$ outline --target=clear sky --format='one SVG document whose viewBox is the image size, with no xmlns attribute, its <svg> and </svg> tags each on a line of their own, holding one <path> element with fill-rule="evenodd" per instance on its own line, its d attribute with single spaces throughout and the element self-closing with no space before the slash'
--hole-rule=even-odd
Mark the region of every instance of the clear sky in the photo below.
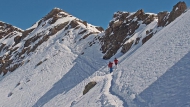
<svg viewBox="0 0 190 107">
<path fill-rule="evenodd" d="M 106 29 L 109 23 L 109 22 L 112 18 L 113 14 L 118 11 L 123 11 L 134 12 L 140 9 L 142 9 L 146 12 L 157 13 L 161 11 L 171 11 L 174 5 L 181 0 L 1 0 L 0 5 L 0 21 L 2 21 L 8 23 L 12 25 L 20 28 L 24 30 L 32 26 L 32 25 L 43 17 L 50 12 L 53 8 L 57 7 L 65 11 L 78 18 L 96 26 L 101 26 Z M 190 6 L 190 0 L 182 0 L 185 1 L 188 7 Z"/>
</svg>

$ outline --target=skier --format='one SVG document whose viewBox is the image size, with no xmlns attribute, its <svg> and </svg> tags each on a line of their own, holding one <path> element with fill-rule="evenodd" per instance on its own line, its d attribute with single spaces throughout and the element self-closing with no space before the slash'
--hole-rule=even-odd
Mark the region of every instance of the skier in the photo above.
<svg viewBox="0 0 190 107">
<path fill-rule="evenodd" d="M 116 64 L 116 70 L 117 68 L 118 61 L 116 57 L 114 60 L 115 66 Z"/>
<path fill-rule="evenodd" d="M 112 69 L 113 63 L 110 61 L 108 65 L 108 66 L 110 69 L 110 73 L 114 72 L 113 71 L 113 67 Z"/>
</svg>

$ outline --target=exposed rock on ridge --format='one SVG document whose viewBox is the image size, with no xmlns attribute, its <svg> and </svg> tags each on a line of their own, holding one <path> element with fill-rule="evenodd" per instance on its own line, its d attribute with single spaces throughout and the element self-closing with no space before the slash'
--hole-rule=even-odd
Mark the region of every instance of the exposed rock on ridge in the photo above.
<svg viewBox="0 0 190 107">
<path fill-rule="evenodd" d="M 3 22 L 0 22 L 0 39 L 2 39 L 3 37 L 8 36 L 7 39 L 10 36 L 14 33 L 15 34 L 16 32 L 19 32 L 22 33 L 24 31 L 9 24 Z M 15 32 L 15 33 L 14 33 Z M 9 34 L 9 35 L 8 35 Z"/>
<path fill-rule="evenodd" d="M 136 29 L 137 30 L 139 28 L 140 24 L 144 24 L 147 25 L 151 23 L 156 17 L 154 14 L 145 14 L 143 10 L 141 9 L 142 10 L 138 10 L 136 13 L 132 14 L 128 12 L 118 12 L 113 15 L 113 19 L 109 24 L 109 26 L 107 30 L 106 28 L 105 35 L 101 38 L 102 48 L 101 46 L 102 53 L 106 53 L 105 54 L 103 58 L 104 59 L 108 59 L 113 56 L 117 52 L 119 48 L 123 46 L 123 45 L 128 39 L 134 35 Z"/>
<path fill-rule="evenodd" d="M 158 13 L 158 25 L 159 27 L 163 27 L 167 25 L 173 21 L 183 13 L 184 13 L 187 8 L 186 3 L 184 2 L 179 2 L 174 6 L 173 7 L 173 8 L 171 12 L 170 13 L 166 11 Z"/>
<path fill-rule="evenodd" d="M 170 13 L 165 11 L 157 14 L 147 14 L 141 9 L 134 13 L 124 12 L 118 12 L 113 15 L 113 20 L 109 23 L 109 27 L 105 30 L 105 34 L 101 39 L 101 49 L 102 53 L 104 53 L 103 59 L 108 59 L 115 55 L 120 48 L 122 48 L 120 52 L 125 53 L 130 50 L 131 47 L 140 43 L 140 45 L 142 45 L 150 39 L 157 31 L 157 29 L 160 30 L 159 26 L 160 27 L 162 27 L 166 26 L 173 21 L 183 13 L 184 13 L 187 8 L 185 2 L 180 2 L 175 5 Z M 144 24 L 145 25 L 144 28 L 150 24 L 151 22 L 159 20 L 158 21 L 157 24 L 158 25 L 154 27 L 141 32 L 146 32 L 146 34 L 137 34 L 140 26 Z M 141 35 L 145 35 L 145 37 L 143 36 Z"/>
</svg>

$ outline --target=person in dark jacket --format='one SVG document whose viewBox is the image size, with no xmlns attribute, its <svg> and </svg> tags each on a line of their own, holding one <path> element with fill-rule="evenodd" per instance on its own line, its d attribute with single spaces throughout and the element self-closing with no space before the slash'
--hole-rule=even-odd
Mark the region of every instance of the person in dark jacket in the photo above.
<svg viewBox="0 0 190 107">
<path fill-rule="evenodd" d="M 110 73 L 114 72 L 113 71 L 113 63 L 110 61 L 108 65 L 108 66 L 110 69 Z"/>
</svg>

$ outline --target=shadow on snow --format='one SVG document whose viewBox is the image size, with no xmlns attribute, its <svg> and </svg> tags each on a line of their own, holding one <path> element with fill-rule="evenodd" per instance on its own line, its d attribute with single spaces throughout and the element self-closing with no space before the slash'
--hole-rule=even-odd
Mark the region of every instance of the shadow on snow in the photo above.
<svg viewBox="0 0 190 107">
<path fill-rule="evenodd" d="M 187 54 L 179 61 L 169 69 L 168 69 L 164 75 L 163 75 L 156 81 L 152 84 L 146 89 L 138 95 L 138 96 L 134 101 L 137 105 L 139 107 L 145 107 L 149 106 L 156 107 L 180 107 L 189 106 L 190 104 L 190 100 L 189 102 L 190 96 L 190 84 L 189 86 L 190 78 L 190 52 Z"/>
<path fill-rule="evenodd" d="M 83 58 L 78 57 L 75 61 L 76 63 L 71 70 L 66 73 L 58 82 L 54 84 L 52 88 L 41 97 L 33 106 L 34 107 L 40 107 L 44 105 L 52 99 L 58 95 L 63 93 L 67 93 L 69 91 L 81 82 L 93 74 L 94 72 L 98 70 L 98 68 L 102 67 L 102 65 L 94 65 L 94 63 L 92 60 L 91 63 L 88 62 Z"/>
</svg>

